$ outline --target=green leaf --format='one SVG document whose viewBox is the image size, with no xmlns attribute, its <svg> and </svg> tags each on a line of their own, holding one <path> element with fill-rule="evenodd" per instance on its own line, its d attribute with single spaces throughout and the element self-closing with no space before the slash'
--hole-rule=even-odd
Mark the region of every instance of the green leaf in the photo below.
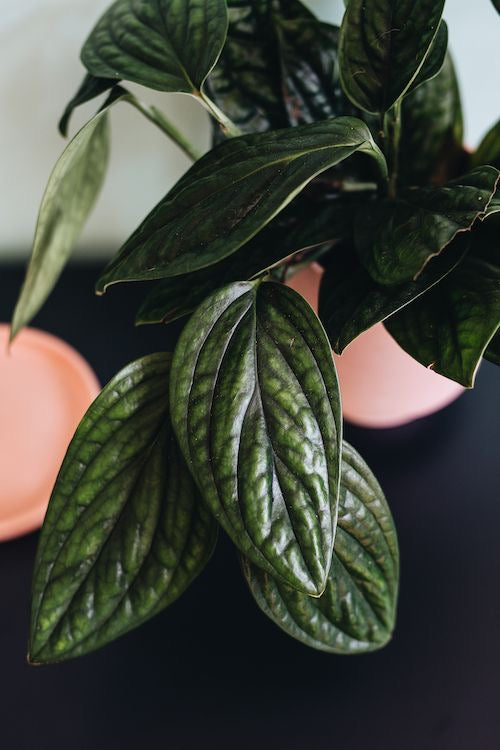
<svg viewBox="0 0 500 750">
<path fill-rule="evenodd" d="M 469 248 L 470 236 L 460 236 L 438 257 L 431 260 L 416 281 L 412 281 L 401 285 L 385 286 L 376 283 L 360 263 L 352 243 L 339 244 L 329 256 L 327 269 L 321 281 L 319 301 L 319 316 L 329 337 L 333 349 L 339 354 L 360 334 L 403 308 L 439 282 L 458 265 Z"/>
<path fill-rule="evenodd" d="M 228 22 L 226 0 L 117 0 L 101 17 L 83 46 L 82 61 L 89 73 L 97 77 L 129 80 L 160 91 L 181 92 L 197 95 L 201 92 L 206 78 L 215 65 L 225 42 Z"/>
<path fill-rule="evenodd" d="M 411 92 L 424 83 L 432 79 L 439 74 L 443 66 L 446 57 L 448 45 L 448 28 L 446 23 L 443 19 L 439 24 L 438 32 L 433 41 L 428 54 L 417 76 L 416 76 L 407 92 L 407 97 Z"/>
<path fill-rule="evenodd" d="M 242 559 L 243 571 L 255 600 L 264 613 L 288 634 L 310 647 L 323 651 L 339 654 L 354 654 L 379 649 L 389 641 L 395 625 L 399 572 L 399 556 L 396 532 L 389 509 L 379 484 L 364 461 L 350 445 L 343 443 L 341 488 L 337 532 L 333 557 L 326 590 L 320 598 L 308 597 L 275 580 L 267 573 L 257 568 L 246 559 Z"/>
<path fill-rule="evenodd" d="M 417 279 L 431 258 L 440 254 L 459 233 L 470 230 L 474 222 L 486 215 L 499 180 L 499 171 L 491 167 L 480 167 L 442 187 L 406 189 L 396 201 L 384 200 L 370 204 L 361 212 L 357 222 L 356 245 L 363 264 L 375 282 L 384 285 L 399 284 Z"/>
<path fill-rule="evenodd" d="M 136 324 L 168 323 L 192 312 L 209 294 L 227 283 L 251 279 L 263 271 L 272 267 L 295 253 L 326 245 L 339 238 L 349 234 L 352 209 L 344 196 L 337 196 L 318 202 L 306 190 L 256 236 L 235 253 L 219 263 L 196 272 L 162 280 L 153 288 L 144 301 L 136 317 Z"/>
<path fill-rule="evenodd" d="M 487 349 L 484 354 L 484 357 L 492 363 L 500 366 L 500 333 L 497 333 L 491 341 Z"/>
<path fill-rule="evenodd" d="M 51 174 L 40 206 L 31 257 L 21 291 L 15 307 L 11 328 L 11 341 L 21 328 L 29 323 L 43 305 L 56 283 L 71 253 L 83 227 L 94 205 L 104 180 L 109 159 L 109 133 L 107 109 L 122 96 L 122 92 L 119 87 L 112 93 L 103 107 L 75 136 L 62 153 Z"/>
<path fill-rule="evenodd" d="M 500 13 L 500 0 L 492 0 L 494 6 L 498 13 Z"/>
<path fill-rule="evenodd" d="M 466 387 L 473 387 L 478 366 L 500 326 L 500 262 L 498 249 L 499 223 L 491 217 L 476 228 L 472 234 L 472 249 L 462 263 L 436 287 L 387 321 L 386 328 L 405 351 L 422 364 Z"/>
<path fill-rule="evenodd" d="M 351 0 L 344 15 L 340 33 L 339 50 L 340 74 L 344 91 L 356 106 L 370 113 L 384 113 L 409 90 L 424 65 L 438 31 L 445 0 L 382 0 L 370 3 L 365 0 Z"/>
<path fill-rule="evenodd" d="M 34 577 L 29 661 L 37 663 L 67 660 L 98 648 L 147 620 L 178 598 L 204 567 L 211 554 L 216 539 L 216 525 L 200 500 L 173 436 L 168 415 L 168 389 L 171 355 L 154 354 L 135 361 L 122 370 L 105 388 L 84 417 L 69 447 L 52 495 L 39 542 Z"/>
<path fill-rule="evenodd" d="M 174 354 L 170 396 L 172 420 L 183 454 L 207 504 L 239 549 L 260 567 L 299 590 L 317 597 L 323 592 L 331 560 L 335 530 L 340 469 L 341 417 L 337 378 L 328 340 L 316 316 L 302 297 L 279 283 L 234 283 L 213 294 L 199 307 L 182 333 Z"/>
<path fill-rule="evenodd" d="M 485 136 L 481 142 L 476 152 L 471 155 L 471 166 L 491 165 L 500 170 L 500 120 L 490 130 Z"/>
<path fill-rule="evenodd" d="M 109 285 L 121 281 L 165 278 L 195 271 L 223 260 L 261 231 L 316 176 L 358 151 L 369 154 L 377 160 L 382 170 L 386 170 L 385 159 L 374 142 L 367 125 L 353 118 L 338 118 L 333 120 L 285 130 L 242 136 L 221 144 L 198 161 L 152 211 L 106 268 L 97 285 L 97 293 L 103 293 Z"/>
<path fill-rule="evenodd" d="M 97 78 L 87 74 L 75 95 L 68 104 L 59 123 L 59 130 L 62 136 L 67 136 L 67 131 L 72 114 L 77 107 L 97 97 L 106 91 L 114 87 L 117 82 L 115 79 L 103 78 Z"/>
<path fill-rule="evenodd" d="M 460 162 L 463 158 L 463 122 L 460 95 L 452 59 L 449 53 L 445 59 L 443 67 L 437 76 L 427 81 L 403 99 L 400 151 L 400 180 L 407 185 L 426 184 L 431 180 L 441 183 L 460 173 Z"/>
</svg>

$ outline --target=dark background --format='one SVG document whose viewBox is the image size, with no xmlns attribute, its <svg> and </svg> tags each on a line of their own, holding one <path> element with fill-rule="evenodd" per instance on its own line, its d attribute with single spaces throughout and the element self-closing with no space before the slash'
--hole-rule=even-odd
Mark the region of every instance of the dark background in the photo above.
<svg viewBox="0 0 500 750">
<path fill-rule="evenodd" d="M 381 652 L 368 656 L 338 657 L 315 652 L 290 639 L 260 613 L 245 587 L 232 546 L 222 536 L 212 562 L 181 599 L 156 619 L 99 652 L 70 663 L 49 667 L 28 667 L 25 662 L 30 581 L 37 534 L 0 545 L 0 746 L 6 750 L 194 750 L 200 748 L 230 750 L 496 750 L 500 745 L 500 490 L 498 371 L 486 362 L 481 368 L 476 389 L 440 413 L 400 429 L 377 431 L 346 427 L 346 438 L 358 448 L 379 478 L 393 510 L 401 547 L 401 587 L 398 623 L 393 642 Z M 150 351 L 171 349 L 178 326 L 132 329 L 134 312 L 146 286 L 115 287 L 103 298 L 93 297 L 93 284 L 99 268 L 88 266 L 70 268 L 34 324 L 66 339 L 86 357 L 104 384 L 126 362 Z M 9 320 L 23 274 L 20 266 L 0 268 L 0 320 Z"/>
</svg>

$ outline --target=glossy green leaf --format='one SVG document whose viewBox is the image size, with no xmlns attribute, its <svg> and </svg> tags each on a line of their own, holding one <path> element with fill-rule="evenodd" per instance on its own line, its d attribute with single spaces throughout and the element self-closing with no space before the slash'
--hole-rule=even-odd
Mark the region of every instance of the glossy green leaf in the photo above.
<svg viewBox="0 0 500 750">
<path fill-rule="evenodd" d="M 235 253 L 219 263 L 196 272 L 161 280 L 148 294 L 136 317 L 136 324 L 167 323 L 192 312 L 210 294 L 223 285 L 231 282 L 248 280 L 265 270 L 272 267 L 295 253 L 325 246 L 342 237 L 348 236 L 351 230 L 352 208 L 345 196 L 336 196 L 318 201 L 306 190 L 256 236 Z"/>
<path fill-rule="evenodd" d="M 371 3 L 364 0 L 351 0 L 344 15 L 340 33 L 339 50 L 340 74 L 344 91 L 356 106 L 370 113 L 382 113 L 388 111 L 410 88 L 424 65 L 438 31 L 445 0 L 380 0 Z"/>
<path fill-rule="evenodd" d="M 492 363 L 500 366 L 500 333 L 497 333 L 491 341 L 487 349 L 484 354 L 485 358 Z"/>
<path fill-rule="evenodd" d="M 421 85 L 437 76 L 443 67 L 447 52 L 448 44 L 448 28 L 446 23 L 443 19 L 439 24 L 438 32 L 433 41 L 428 54 L 418 74 L 413 81 L 407 92 L 406 97 L 414 90 Z"/>
<path fill-rule="evenodd" d="M 36 663 L 66 660 L 98 648 L 147 620 L 178 598 L 204 567 L 211 554 L 216 539 L 216 525 L 200 499 L 173 436 L 168 417 L 168 394 L 170 354 L 154 354 L 131 363 L 107 385 L 84 417 L 69 447 L 52 495 L 40 538 L 34 576 L 29 661 Z"/>
<path fill-rule="evenodd" d="M 469 236 L 460 236 L 438 257 L 431 260 L 416 281 L 411 281 L 404 284 L 389 286 L 377 284 L 363 267 L 358 258 L 352 243 L 338 244 L 329 257 L 327 269 L 321 281 L 319 301 L 319 316 L 329 337 L 333 349 L 339 355 L 360 334 L 403 308 L 436 284 L 455 268 L 463 258 L 468 249 L 470 241 Z"/>
<path fill-rule="evenodd" d="M 491 167 L 480 167 L 442 187 L 408 189 L 402 192 L 396 201 L 384 200 L 372 203 L 361 212 L 357 222 L 356 245 L 363 264 L 370 275 L 378 283 L 384 285 L 399 284 L 417 279 L 431 258 L 440 254 L 459 233 L 470 230 L 475 221 L 485 216 L 499 180 L 499 171 Z"/>
<path fill-rule="evenodd" d="M 95 203 L 105 177 L 109 155 L 109 133 L 107 110 L 110 105 L 119 100 L 121 93 L 118 87 L 117 92 L 112 93 L 103 107 L 75 136 L 62 153 L 51 174 L 40 207 L 31 256 L 21 291 L 13 315 L 11 330 L 11 339 L 36 315 L 55 285 L 71 253 L 83 227 Z"/>
<path fill-rule="evenodd" d="M 226 38 L 228 20 L 226 0 L 116 0 L 100 19 L 83 46 L 81 59 L 89 73 L 96 77 L 132 81 L 157 90 L 198 95 L 208 75 L 216 63 Z"/>
<path fill-rule="evenodd" d="M 399 173 L 401 181 L 407 185 L 426 184 L 431 181 L 442 183 L 463 171 L 460 163 L 463 158 L 463 122 L 459 88 L 451 55 L 447 55 L 440 73 L 420 86 L 403 99 Z"/>
<path fill-rule="evenodd" d="M 472 166 L 492 165 L 498 169 L 500 169 L 500 120 L 490 130 L 485 136 L 481 142 L 476 152 L 472 154 L 471 159 Z"/>
<path fill-rule="evenodd" d="M 498 242 L 500 223 L 491 217 L 476 228 L 472 234 L 472 248 L 463 262 L 436 287 L 387 321 L 385 325 L 390 333 L 405 350 L 422 364 L 466 387 L 473 387 L 479 364 L 500 326 L 500 256 Z"/>
<path fill-rule="evenodd" d="M 340 654 L 353 654 L 380 649 L 390 640 L 395 624 L 399 571 L 399 556 L 396 532 L 389 509 L 379 484 L 364 461 L 350 445 L 343 443 L 341 486 L 337 532 L 333 557 L 326 590 L 320 598 L 308 597 L 274 580 L 270 575 L 243 559 L 243 571 L 256 602 L 266 615 L 288 634 L 310 647 L 323 651 Z"/>
<path fill-rule="evenodd" d="M 75 109 L 79 106 L 97 97 L 117 85 L 116 79 L 102 78 L 97 78 L 87 74 L 78 90 L 67 106 L 59 123 L 59 129 L 62 135 L 66 136 L 71 117 Z"/>
<path fill-rule="evenodd" d="M 199 307 L 182 333 L 174 354 L 170 395 L 172 420 L 183 454 L 207 504 L 236 545 L 255 564 L 299 590 L 317 597 L 323 592 L 331 560 L 335 530 L 340 469 L 341 417 L 337 379 L 328 340 L 316 316 L 302 297 L 279 283 L 234 283 L 213 294 Z"/>
<path fill-rule="evenodd" d="M 364 123 L 353 118 L 338 118 L 333 120 L 292 129 L 242 136 L 221 144 L 198 161 L 154 209 L 129 239 L 98 280 L 97 291 L 103 293 L 109 285 L 120 281 L 165 278 L 184 274 L 217 263 L 233 253 L 254 236 L 294 199 L 313 178 L 358 151 L 372 155 L 385 170 L 385 160 Z"/>
</svg>

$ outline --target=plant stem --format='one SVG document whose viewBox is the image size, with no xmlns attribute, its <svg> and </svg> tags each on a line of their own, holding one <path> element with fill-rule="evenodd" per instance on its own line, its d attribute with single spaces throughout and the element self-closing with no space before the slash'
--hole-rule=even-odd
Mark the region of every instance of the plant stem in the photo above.
<svg viewBox="0 0 500 750">
<path fill-rule="evenodd" d="M 164 133 L 172 139 L 184 152 L 191 160 L 196 161 L 202 156 L 201 152 L 189 141 L 185 137 L 172 122 L 167 119 L 163 112 L 154 106 L 150 106 L 145 104 L 139 100 L 132 94 L 128 94 L 124 99 L 142 113 L 145 117 L 159 128 Z"/>
<path fill-rule="evenodd" d="M 226 134 L 232 137 L 236 137 L 242 135 L 242 131 L 230 120 L 204 92 L 199 92 L 196 96 L 205 108 L 219 123 Z"/>
<path fill-rule="evenodd" d="M 389 167 L 388 193 L 390 198 L 395 199 L 397 195 L 398 182 L 399 176 L 399 157 L 401 133 L 401 110 L 402 101 L 401 99 L 396 102 L 392 108 L 386 115 L 384 121 L 384 128 L 387 146 Z"/>
</svg>

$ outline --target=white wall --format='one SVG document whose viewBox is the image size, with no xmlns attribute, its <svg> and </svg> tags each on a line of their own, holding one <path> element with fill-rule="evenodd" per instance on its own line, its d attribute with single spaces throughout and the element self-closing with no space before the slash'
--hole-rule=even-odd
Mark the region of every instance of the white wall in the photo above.
<svg viewBox="0 0 500 750">
<path fill-rule="evenodd" d="M 81 44 L 96 19 L 109 4 L 108 0 L 10 0 L 0 0 L 0 103 L 0 258 L 28 254 L 35 224 L 38 205 L 50 170 L 64 145 L 56 129 L 57 120 L 66 103 L 78 86 L 84 71 L 77 57 Z M 188 159 L 130 107 L 120 103 L 113 114 L 113 150 L 110 172 L 100 200 L 80 242 L 80 254 L 105 255 L 116 249 L 157 201 L 190 165 Z M 483 133 L 499 116 L 500 67 L 496 62 L 500 36 L 500 21 L 489 0 L 447 0 L 445 16 L 449 22 L 451 43 L 462 84 L 466 118 L 466 140 L 474 146 Z M 145 99 L 158 103 L 198 146 L 204 148 L 209 144 L 206 114 L 187 96 L 153 94 L 145 91 Z M 342 0 L 309 0 L 307 4 L 326 20 L 338 21 L 342 12 Z M 72 124 L 72 132 L 93 110 L 92 104 L 77 113 Z"/>
</svg>

